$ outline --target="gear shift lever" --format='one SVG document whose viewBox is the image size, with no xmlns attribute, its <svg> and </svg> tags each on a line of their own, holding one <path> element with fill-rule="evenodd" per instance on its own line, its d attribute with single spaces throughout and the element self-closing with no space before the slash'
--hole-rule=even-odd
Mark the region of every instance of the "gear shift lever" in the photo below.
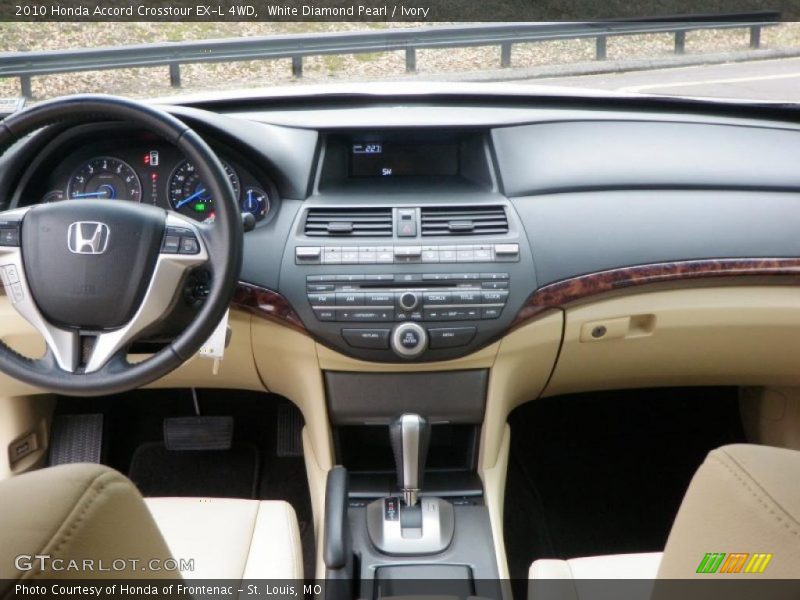
<svg viewBox="0 0 800 600">
<path fill-rule="evenodd" d="M 391 555 L 431 555 L 444 551 L 452 541 L 454 532 L 454 510 L 452 505 L 443 499 L 426 496 L 419 498 L 422 485 L 431 432 L 430 424 L 425 418 L 415 414 L 404 414 L 390 423 L 390 439 L 396 464 L 398 485 L 403 494 L 403 501 L 393 496 L 376 500 L 367 505 L 367 528 L 370 539 L 379 551 Z"/>
<path fill-rule="evenodd" d="M 415 414 L 404 414 L 390 424 L 390 439 L 393 450 L 397 472 L 398 486 L 403 493 L 404 503 L 411 508 L 417 504 L 418 496 L 423 484 L 425 464 L 430 440 L 430 423 L 424 418 Z"/>
</svg>

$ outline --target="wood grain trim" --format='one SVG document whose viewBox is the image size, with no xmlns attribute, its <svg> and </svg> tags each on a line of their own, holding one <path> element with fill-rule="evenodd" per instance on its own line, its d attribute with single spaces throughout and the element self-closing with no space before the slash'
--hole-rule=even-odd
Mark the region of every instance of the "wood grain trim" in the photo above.
<svg viewBox="0 0 800 600">
<path fill-rule="evenodd" d="M 754 259 L 722 259 L 669 262 L 630 266 L 587 274 L 549 284 L 535 291 L 521 308 L 512 324 L 512 329 L 517 327 L 548 309 L 560 308 L 566 305 L 592 296 L 617 291 L 622 289 L 658 283 L 707 278 L 732 278 L 756 276 L 800 276 L 800 258 L 756 258 Z"/>
<path fill-rule="evenodd" d="M 248 283 L 238 282 L 231 305 L 236 308 L 243 310 L 255 316 L 289 326 L 297 330 L 307 333 L 307 330 L 297 314 L 293 309 L 287 299 L 277 292 Z"/>
</svg>

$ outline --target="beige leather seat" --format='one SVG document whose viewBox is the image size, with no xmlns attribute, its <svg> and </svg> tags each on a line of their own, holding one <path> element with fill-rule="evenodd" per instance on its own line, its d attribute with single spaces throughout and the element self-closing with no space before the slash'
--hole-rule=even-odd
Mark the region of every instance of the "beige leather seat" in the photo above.
<svg viewBox="0 0 800 600">
<path fill-rule="evenodd" d="M 683 500 L 663 553 L 617 555 L 581 558 L 569 560 L 536 560 L 529 570 L 530 579 L 684 579 L 708 576 L 697 571 L 706 553 L 748 554 L 727 563 L 722 559 L 715 574 L 724 577 L 740 577 L 752 560 L 756 568 L 769 560 L 758 578 L 783 579 L 800 579 L 800 452 L 772 447 L 741 444 L 722 447 L 711 452 L 696 473 Z"/>
<path fill-rule="evenodd" d="M 293 508 L 285 502 L 217 499 L 175 498 L 143 499 L 133 484 L 117 471 L 99 465 L 75 464 L 44 469 L 0 482 L 0 598 L 15 580 L 37 578 L 131 578 L 140 579 L 177 577 L 212 579 L 302 579 L 303 573 L 299 533 Z"/>
</svg>

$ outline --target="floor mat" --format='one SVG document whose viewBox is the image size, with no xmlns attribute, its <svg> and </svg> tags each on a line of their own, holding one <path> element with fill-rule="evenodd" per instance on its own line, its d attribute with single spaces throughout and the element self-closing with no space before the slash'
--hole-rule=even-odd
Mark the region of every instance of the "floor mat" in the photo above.
<svg viewBox="0 0 800 600">
<path fill-rule="evenodd" d="M 259 473 L 259 454 L 255 446 L 247 444 L 238 444 L 226 450 L 170 451 L 160 441 L 141 444 L 134 453 L 128 475 L 144 496 L 183 496 L 239 498 L 257 498 Z"/>
<path fill-rule="evenodd" d="M 535 400 L 515 410 L 511 416 L 511 453 L 506 498 L 504 531 L 512 578 L 526 578 L 529 565 L 536 558 L 559 558 L 662 550 L 673 520 L 692 475 L 711 449 L 725 444 L 744 441 L 735 388 L 692 388 L 600 392 Z"/>
</svg>

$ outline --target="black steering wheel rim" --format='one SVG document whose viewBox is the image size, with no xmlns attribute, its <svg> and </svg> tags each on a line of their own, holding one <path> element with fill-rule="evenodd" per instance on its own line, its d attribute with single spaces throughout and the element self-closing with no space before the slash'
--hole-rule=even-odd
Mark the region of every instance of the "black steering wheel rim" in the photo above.
<svg viewBox="0 0 800 600">
<path fill-rule="evenodd" d="M 212 282 L 208 296 L 192 322 L 170 343 L 146 360 L 133 364 L 126 362 L 123 352 L 117 354 L 100 370 L 89 373 L 66 371 L 58 367 L 49 349 L 44 358 L 34 360 L 19 354 L 0 340 L 0 371 L 19 380 L 47 391 L 70 395 L 100 395 L 117 393 L 141 387 L 169 373 L 192 357 L 212 333 L 224 315 L 233 296 L 241 268 L 243 243 L 243 231 L 240 212 L 232 187 L 222 164 L 204 140 L 179 119 L 158 108 L 128 99 L 103 95 L 76 95 L 44 102 L 9 117 L 0 123 L 0 148 L 5 148 L 43 127 L 59 124 L 72 125 L 101 121 L 121 121 L 141 127 L 175 145 L 195 167 L 217 205 L 214 224 L 197 224 L 196 228 L 207 250 L 208 259 L 204 266 L 212 274 Z"/>
</svg>

